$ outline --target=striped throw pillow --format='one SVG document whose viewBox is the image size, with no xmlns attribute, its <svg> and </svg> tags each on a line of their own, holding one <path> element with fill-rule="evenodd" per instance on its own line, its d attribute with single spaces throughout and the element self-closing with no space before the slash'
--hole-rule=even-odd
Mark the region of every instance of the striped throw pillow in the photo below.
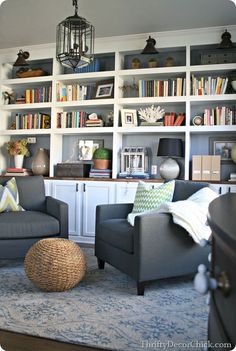
<svg viewBox="0 0 236 351">
<path fill-rule="evenodd" d="M 15 178 L 11 178 L 10 181 L 9 179 L 5 185 L 6 186 L 0 185 L 0 212 L 1 212 L 22 211 L 23 209 L 19 204 L 19 198 L 17 186 Z"/>
<path fill-rule="evenodd" d="M 136 193 L 132 212 L 128 215 L 127 219 L 129 223 L 133 226 L 134 222 L 136 216 L 147 212 L 156 209 L 161 203 L 168 202 L 172 201 L 174 192 L 175 185 L 175 181 L 174 180 L 167 182 L 156 188 L 152 188 L 150 184 L 142 182 L 139 182 Z"/>
</svg>

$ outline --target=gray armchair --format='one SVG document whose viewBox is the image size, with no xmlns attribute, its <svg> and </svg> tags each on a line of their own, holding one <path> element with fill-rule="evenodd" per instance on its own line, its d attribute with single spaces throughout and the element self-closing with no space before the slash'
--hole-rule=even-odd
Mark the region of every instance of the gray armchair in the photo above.
<svg viewBox="0 0 236 351">
<path fill-rule="evenodd" d="M 173 222 L 171 214 L 144 214 L 136 217 L 134 228 L 126 220 L 128 214 L 132 211 L 133 204 L 112 204 L 110 205 L 99 205 L 96 209 L 95 255 L 98 261 L 98 268 L 103 269 L 106 262 L 132 277 L 137 283 L 137 291 L 138 295 L 143 295 L 146 282 L 158 279 L 185 275 L 194 273 L 200 263 L 207 263 L 207 258 L 209 251 L 209 247 L 202 247 L 195 243 L 189 235 L 184 229 Z M 204 187 L 210 184 L 187 181 L 176 180 L 175 190 L 174 194 L 173 201 L 185 200 L 195 192 Z"/>
<path fill-rule="evenodd" d="M 53 237 L 68 238 L 68 205 L 61 201 L 45 195 L 44 181 L 42 176 L 27 176 L 25 177 L 16 177 L 16 181 L 19 194 L 19 202 L 25 211 L 0 213 L 0 259 L 7 258 L 17 258 L 24 257 L 29 248 L 38 240 L 49 237 Z M 0 180 L 1 185 L 9 179 L 2 177 Z"/>
</svg>

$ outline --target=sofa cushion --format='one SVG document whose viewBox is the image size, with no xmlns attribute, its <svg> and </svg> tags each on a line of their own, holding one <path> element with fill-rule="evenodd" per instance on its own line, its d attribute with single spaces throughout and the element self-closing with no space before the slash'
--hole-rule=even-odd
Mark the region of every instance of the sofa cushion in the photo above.
<svg viewBox="0 0 236 351">
<path fill-rule="evenodd" d="M 22 207 L 19 204 L 19 196 L 16 181 L 14 177 L 7 181 L 5 185 L 0 185 L 0 212 L 23 211 Z"/>
<path fill-rule="evenodd" d="M 97 234 L 96 234 L 98 239 L 106 242 L 113 246 L 129 253 L 133 253 L 133 244 L 134 228 L 128 224 L 128 223 L 126 219 L 110 219 L 112 220 L 107 220 L 99 224 L 99 230 Z"/>
<path fill-rule="evenodd" d="M 45 237 L 51 236 L 58 235 L 59 231 L 59 223 L 57 219 L 53 217 L 41 212 L 31 211 L 25 211 L 23 212 L 6 212 L 0 214 L 0 229 L 1 227 L 0 235 L 0 239 L 15 239 Z"/>
<path fill-rule="evenodd" d="M 136 216 L 157 208 L 161 203 L 172 201 L 175 185 L 175 181 L 173 180 L 163 184 L 156 188 L 152 188 L 150 184 L 142 182 L 139 182 L 135 197 L 134 204 L 132 212 L 128 215 L 127 219 L 129 223 L 133 226 L 134 222 Z"/>
<path fill-rule="evenodd" d="M 24 177 L 17 177 L 16 181 L 18 189 L 20 202 L 21 206 L 26 210 L 33 211 L 45 211 L 46 202 L 45 193 L 44 180 L 42 176 L 26 176 Z"/>
</svg>

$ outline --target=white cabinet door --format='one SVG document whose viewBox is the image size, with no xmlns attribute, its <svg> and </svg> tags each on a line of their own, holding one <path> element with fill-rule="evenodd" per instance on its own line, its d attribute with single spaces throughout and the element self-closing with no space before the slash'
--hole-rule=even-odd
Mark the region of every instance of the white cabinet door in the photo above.
<svg viewBox="0 0 236 351">
<path fill-rule="evenodd" d="M 236 192 L 236 185 L 224 184 L 211 184 L 211 187 L 215 190 L 221 195 L 225 194 L 229 192 Z"/>
<path fill-rule="evenodd" d="M 79 202 L 80 200 L 79 183 L 75 181 L 64 181 L 58 180 L 60 181 L 53 181 L 52 190 L 52 196 L 67 203 L 69 207 L 69 234 L 73 236 L 79 236 L 80 234 L 80 228 L 79 223 L 81 222 L 80 219 L 81 216 Z"/>
<path fill-rule="evenodd" d="M 138 184 L 138 182 L 119 182 L 121 183 L 116 183 L 115 188 L 116 186 L 116 198 L 115 196 L 116 203 L 134 203 L 135 196 Z M 163 184 L 161 183 L 148 183 L 150 187 L 156 188 Z"/>
<path fill-rule="evenodd" d="M 52 186 L 52 181 L 50 180 L 44 180 L 45 190 L 45 195 L 47 196 L 51 196 L 52 194 L 52 188 L 51 190 Z"/>
<path fill-rule="evenodd" d="M 119 183 L 116 183 L 115 186 L 115 191 L 116 195 L 115 200 L 116 198 L 116 203 L 134 203 L 134 200 L 138 183 L 136 181 L 135 183 L 129 182 L 123 182 Z"/>
<path fill-rule="evenodd" d="M 81 185 L 81 190 L 83 193 L 83 205 L 82 210 L 83 208 L 82 232 L 82 236 L 87 237 L 95 237 L 95 228 L 96 206 L 100 204 L 109 204 L 115 202 L 114 190 L 114 186 L 113 182 L 97 182 L 92 181 L 90 182 L 83 182 Z"/>
</svg>

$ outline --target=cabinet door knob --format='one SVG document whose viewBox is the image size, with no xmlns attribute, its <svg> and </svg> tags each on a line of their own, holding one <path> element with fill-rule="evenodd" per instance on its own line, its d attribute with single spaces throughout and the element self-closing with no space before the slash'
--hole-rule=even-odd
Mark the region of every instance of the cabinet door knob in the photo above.
<svg viewBox="0 0 236 351">
<path fill-rule="evenodd" d="M 198 266 L 198 272 L 195 276 L 194 281 L 194 286 L 196 290 L 197 291 L 202 294 L 206 294 L 208 291 L 209 290 L 215 290 L 217 287 L 217 283 L 216 279 L 212 278 L 209 277 L 209 273 L 205 265 L 202 264 Z"/>
<path fill-rule="evenodd" d="M 221 290 L 224 295 L 224 296 L 228 296 L 230 291 L 231 286 L 230 285 L 229 280 L 225 272 L 221 272 L 221 273 L 217 279 L 210 277 L 209 272 L 206 267 L 206 266 L 202 264 L 198 266 L 198 272 L 195 276 L 194 281 L 194 286 L 196 290 L 197 291 L 202 294 L 206 294 L 209 290 L 214 290 L 218 288 Z"/>
</svg>

